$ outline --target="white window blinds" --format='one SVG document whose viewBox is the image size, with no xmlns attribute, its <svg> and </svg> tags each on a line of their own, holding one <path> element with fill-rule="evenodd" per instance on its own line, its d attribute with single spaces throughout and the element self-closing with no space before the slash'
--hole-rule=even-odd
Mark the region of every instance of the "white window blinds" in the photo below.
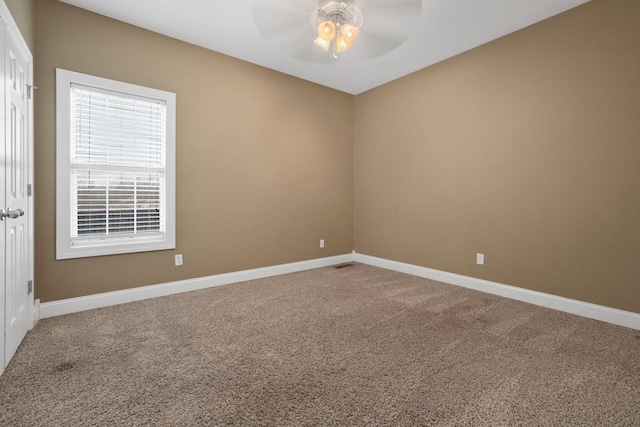
<svg viewBox="0 0 640 427">
<path fill-rule="evenodd" d="M 71 84 L 70 104 L 70 212 L 72 245 L 82 245 L 86 240 L 132 238 L 141 237 L 162 239 L 166 228 L 165 175 L 166 153 L 166 102 L 77 84 Z"/>
</svg>

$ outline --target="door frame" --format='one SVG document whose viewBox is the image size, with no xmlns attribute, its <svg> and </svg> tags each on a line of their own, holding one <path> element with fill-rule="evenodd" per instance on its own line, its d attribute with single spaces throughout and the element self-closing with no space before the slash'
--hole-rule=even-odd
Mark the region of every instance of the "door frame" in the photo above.
<svg viewBox="0 0 640 427">
<path fill-rule="evenodd" d="M 31 330 L 39 319 L 39 313 L 34 308 L 34 216 L 34 191 L 33 187 L 34 175 L 34 121 L 33 100 L 34 96 L 33 75 L 33 56 L 9 10 L 4 0 L 0 0 L 0 24 L 7 28 L 17 42 L 19 48 L 28 60 L 27 79 L 26 85 L 31 86 L 30 93 L 32 94 L 28 98 L 27 113 L 26 117 L 27 121 L 26 128 L 27 134 L 27 169 L 28 183 L 31 187 L 31 192 L 28 198 L 28 278 L 33 284 L 32 291 L 29 295 L 28 306 Z M 6 288 L 4 239 L 2 239 L 2 248 L 0 252 L 2 266 L 0 270 L 2 277 L 2 286 L 0 298 L 0 303 L 2 307 L 2 314 L 0 321 L 0 376 L 4 371 L 6 362 L 5 357 L 5 296 Z M 4 91 L 5 66 L 4 61 L 4 30 L 2 37 L 2 53 L 3 59 L 1 64 L 3 81 L 2 97 L 0 110 L 5 111 L 6 95 Z M 0 202 L 0 204 L 5 204 L 5 195 Z M 4 138 L 5 133 L 3 128 L 0 132 Z M 6 126 L 3 113 L 2 123 Z"/>
</svg>

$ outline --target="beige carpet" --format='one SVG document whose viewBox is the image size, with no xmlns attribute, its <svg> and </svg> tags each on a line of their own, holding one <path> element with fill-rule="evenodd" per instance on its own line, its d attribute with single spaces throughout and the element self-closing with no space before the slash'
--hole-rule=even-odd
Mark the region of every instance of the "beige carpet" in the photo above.
<svg viewBox="0 0 640 427">
<path fill-rule="evenodd" d="M 0 426 L 248 425 L 301 426 L 357 425 L 528 426 L 640 426 L 640 332 L 382 269 L 358 264 L 343 269 L 325 268 L 43 320 L 28 335 L 0 381 Z"/>
</svg>

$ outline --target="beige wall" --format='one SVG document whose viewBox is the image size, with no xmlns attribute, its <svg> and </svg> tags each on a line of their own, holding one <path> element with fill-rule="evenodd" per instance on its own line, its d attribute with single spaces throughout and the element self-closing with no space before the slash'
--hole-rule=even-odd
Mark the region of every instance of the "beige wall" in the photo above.
<svg viewBox="0 0 640 427">
<path fill-rule="evenodd" d="M 35 0 L 4 0 L 4 1 L 19 29 L 21 34 L 33 55 L 35 48 Z"/>
<path fill-rule="evenodd" d="M 51 0 L 38 0 L 36 4 L 36 25 L 35 80 L 39 88 L 35 104 L 35 267 L 36 297 L 43 302 L 97 293 L 347 253 L 352 250 L 352 125 L 353 97 L 348 95 L 215 53 Z M 55 260 L 55 72 L 57 67 L 171 91 L 177 93 L 177 250 L 60 261 Z M 174 267 L 174 254 L 184 254 L 184 267 Z M 319 249 L 320 238 L 326 239 L 326 249 Z M 334 107 L 326 112 L 325 105 Z"/>
<path fill-rule="evenodd" d="M 356 97 L 354 119 L 354 216 L 355 248 L 358 252 L 494 281 L 640 313 L 640 24 L 640 2 L 624 0 L 595 0 L 583 6 Z M 486 254 L 486 266 L 475 265 L 476 252 Z"/>
<path fill-rule="evenodd" d="M 52 0 L 36 0 L 36 20 L 36 152 L 36 297 L 45 301 L 345 253 L 355 247 L 358 252 L 485 279 L 640 313 L 640 96 L 639 3 L 622 0 L 596 0 L 571 11 L 356 97 L 346 95 L 83 11 Z M 55 149 L 54 68 L 59 67 L 177 92 L 178 99 L 178 250 L 55 262 Z M 320 121 L 320 105 L 336 105 L 333 115 Z M 173 254 L 184 253 L 185 266 L 173 267 Z M 486 266 L 475 266 L 475 253 L 486 254 Z M 332 138 L 324 138 L 328 122 L 338 127 Z M 327 249 L 318 249 L 319 238 L 327 239 Z"/>
</svg>

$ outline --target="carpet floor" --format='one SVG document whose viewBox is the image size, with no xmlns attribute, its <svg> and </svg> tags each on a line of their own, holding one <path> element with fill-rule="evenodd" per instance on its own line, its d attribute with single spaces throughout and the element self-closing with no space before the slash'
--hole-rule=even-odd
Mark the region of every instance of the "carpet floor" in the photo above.
<svg viewBox="0 0 640 427">
<path fill-rule="evenodd" d="M 0 426 L 135 426 L 144 425 L 395 426 L 640 426 L 640 332 L 470 290 L 357 263 L 341 270 L 329 267 L 41 320 L 25 339 L 0 380 Z"/>
</svg>

